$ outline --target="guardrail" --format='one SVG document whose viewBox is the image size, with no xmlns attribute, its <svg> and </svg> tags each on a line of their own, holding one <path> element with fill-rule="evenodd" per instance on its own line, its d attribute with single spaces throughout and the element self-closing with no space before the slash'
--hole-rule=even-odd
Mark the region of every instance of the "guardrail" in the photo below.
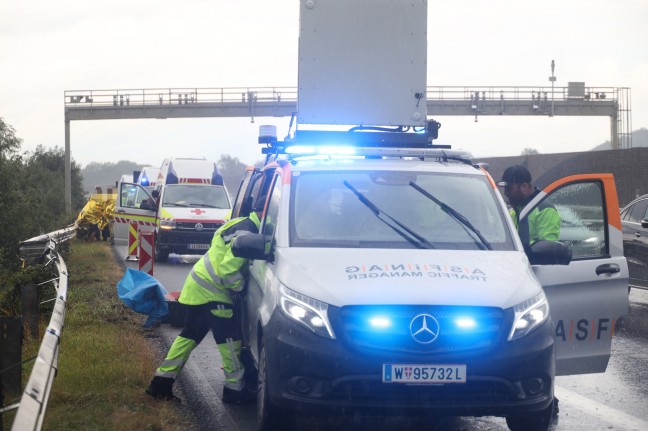
<svg viewBox="0 0 648 431">
<path fill-rule="evenodd" d="M 54 378 L 57 370 L 60 341 L 64 323 L 68 281 L 67 268 L 63 259 L 56 249 L 58 245 L 76 236 L 76 226 L 70 226 L 66 228 L 20 242 L 20 256 L 28 263 L 43 262 L 46 266 L 54 263 L 58 272 L 58 277 L 48 281 L 53 283 L 57 293 L 54 307 L 49 324 L 45 332 L 30 376 L 20 401 L 13 405 L 5 407 L 3 411 L 18 408 L 11 430 L 20 431 L 41 429 Z"/>
</svg>

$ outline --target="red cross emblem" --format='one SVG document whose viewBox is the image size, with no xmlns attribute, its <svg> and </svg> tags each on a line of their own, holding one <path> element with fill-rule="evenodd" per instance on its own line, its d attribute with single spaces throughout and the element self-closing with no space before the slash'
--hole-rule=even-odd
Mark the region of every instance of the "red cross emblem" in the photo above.
<svg viewBox="0 0 648 431">
<path fill-rule="evenodd" d="M 195 215 L 200 215 L 204 213 L 206 213 L 206 211 L 199 209 L 201 208 L 197 208 L 190 211 L 191 212 L 197 214 Z"/>
</svg>

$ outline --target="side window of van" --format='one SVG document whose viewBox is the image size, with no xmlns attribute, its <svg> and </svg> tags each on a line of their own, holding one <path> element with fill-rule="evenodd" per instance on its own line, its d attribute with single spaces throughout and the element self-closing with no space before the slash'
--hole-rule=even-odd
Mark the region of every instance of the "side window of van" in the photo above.
<svg viewBox="0 0 648 431">
<path fill-rule="evenodd" d="M 597 181 L 571 183 L 551 193 L 542 205 L 551 205 L 555 207 L 561 218 L 559 241 L 567 245 L 572 250 L 572 259 L 582 259 L 605 256 L 608 252 L 607 241 L 605 234 L 605 220 L 603 200 L 603 192 L 601 184 Z"/>
<path fill-rule="evenodd" d="M 262 228 L 262 232 L 265 237 L 266 241 L 271 241 L 274 235 L 278 218 L 281 199 L 281 191 L 282 178 L 278 173 L 274 178 L 274 181 L 270 193 L 268 206 L 264 223 Z"/>
</svg>

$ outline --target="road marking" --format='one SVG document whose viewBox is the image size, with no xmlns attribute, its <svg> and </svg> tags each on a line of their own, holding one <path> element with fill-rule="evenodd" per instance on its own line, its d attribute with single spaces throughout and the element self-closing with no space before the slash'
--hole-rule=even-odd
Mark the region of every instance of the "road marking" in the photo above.
<svg viewBox="0 0 648 431">
<path fill-rule="evenodd" d="M 648 422 L 636 417 L 592 400 L 569 390 L 556 385 L 555 388 L 555 395 L 560 400 L 561 408 L 561 414 L 563 410 L 562 406 L 564 401 L 574 407 L 604 422 L 624 430 L 633 430 L 642 431 L 648 429 Z"/>
</svg>

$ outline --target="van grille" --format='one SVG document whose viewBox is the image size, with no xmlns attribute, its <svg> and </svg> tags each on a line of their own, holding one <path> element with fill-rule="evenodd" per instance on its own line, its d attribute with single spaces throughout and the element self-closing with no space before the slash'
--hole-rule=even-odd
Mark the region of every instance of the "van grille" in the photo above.
<svg viewBox="0 0 648 431">
<path fill-rule="evenodd" d="M 195 227 L 198 222 L 176 222 L 176 229 L 181 230 L 195 230 Z M 215 232 L 218 228 L 222 226 L 222 223 L 204 223 L 200 222 L 202 224 L 202 231 L 208 231 Z"/>
<path fill-rule="evenodd" d="M 366 350 L 400 353 L 457 353 L 476 350 L 487 349 L 506 337 L 506 329 L 511 325 L 505 324 L 513 318 L 508 318 L 502 309 L 491 307 L 428 306 L 412 305 L 399 305 L 397 306 L 346 306 L 339 309 L 339 319 L 345 339 L 353 346 Z M 421 315 L 432 316 L 434 320 L 426 317 L 426 328 L 415 341 L 412 333 L 421 329 L 422 320 Z M 380 319 L 381 325 L 374 319 Z M 475 326 L 470 326 L 471 321 Z M 413 322 L 418 315 L 417 321 Z M 433 333 L 437 334 L 435 339 Z M 434 321 L 438 322 L 438 327 Z"/>
</svg>

